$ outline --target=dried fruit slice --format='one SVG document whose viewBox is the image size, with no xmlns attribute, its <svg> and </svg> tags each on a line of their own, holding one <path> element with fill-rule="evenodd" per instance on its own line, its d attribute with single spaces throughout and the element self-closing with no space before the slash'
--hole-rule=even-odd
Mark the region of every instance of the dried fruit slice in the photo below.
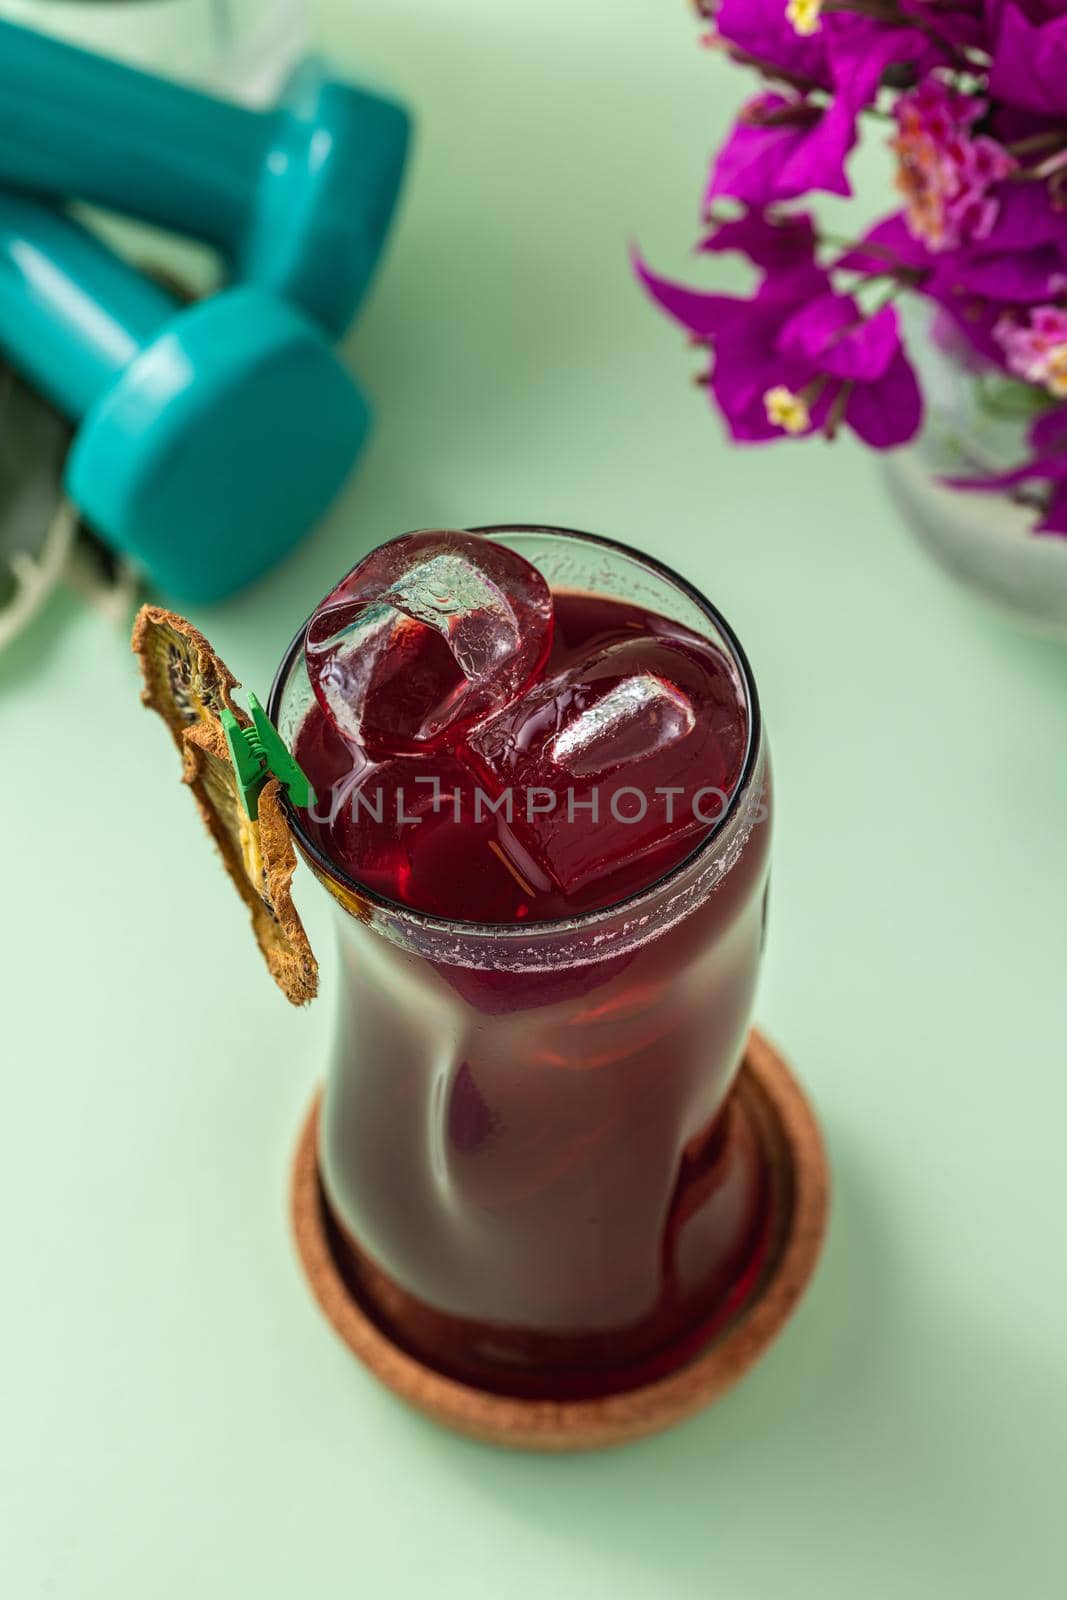
<svg viewBox="0 0 1067 1600">
<path fill-rule="evenodd" d="M 244 726 L 249 718 L 233 703 L 231 690 L 240 685 L 201 633 L 180 616 L 156 606 L 143 605 L 136 617 L 131 646 L 140 660 L 145 686 L 141 700 L 164 719 L 180 751 L 185 728 L 211 720 L 218 721 L 223 706 L 233 711 Z"/>
<path fill-rule="evenodd" d="M 132 642 L 145 678 L 144 703 L 162 716 L 183 755 L 183 779 L 193 791 L 200 813 L 220 852 L 227 871 L 251 915 L 254 932 L 272 976 L 292 1004 L 307 1004 L 317 993 L 318 966 L 289 891 L 297 859 L 280 800 L 280 784 L 271 778 L 260 793 L 258 821 L 252 821 L 246 814 L 218 714 L 223 707 L 232 710 L 244 727 L 249 719 L 232 700 L 232 690 L 239 685 L 204 637 L 181 617 L 157 607 L 144 606 L 136 619 Z"/>
<path fill-rule="evenodd" d="M 271 778 L 260 793 L 258 821 L 251 821 L 244 810 L 222 728 L 206 721 L 184 733 L 184 781 L 192 788 L 201 816 L 215 840 L 227 870 L 250 912 L 254 931 L 272 976 L 293 1004 L 305 1004 L 316 996 L 318 967 L 289 890 L 297 861 L 280 801 L 280 784 Z"/>
</svg>

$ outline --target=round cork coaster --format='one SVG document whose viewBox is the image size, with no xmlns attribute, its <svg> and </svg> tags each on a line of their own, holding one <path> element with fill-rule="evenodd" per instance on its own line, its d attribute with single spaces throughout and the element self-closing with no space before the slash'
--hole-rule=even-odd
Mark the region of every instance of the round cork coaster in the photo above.
<svg viewBox="0 0 1067 1600">
<path fill-rule="evenodd" d="M 707 1346 L 673 1372 L 643 1386 L 588 1400 L 532 1400 L 496 1395 L 439 1374 L 396 1345 L 368 1315 L 346 1286 L 331 1249 L 317 1164 L 318 1095 L 309 1111 L 296 1150 L 292 1180 L 292 1217 L 299 1256 L 317 1301 L 342 1340 L 387 1388 L 438 1423 L 479 1440 L 513 1448 L 553 1452 L 586 1450 L 622 1444 L 664 1429 L 698 1412 L 722 1395 L 760 1359 L 791 1315 L 813 1274 L 824 1238 L 829 1206 L 829 1171 L 823 1143 L 811 1106 L 779 1054 L 758 1032 L 751 1032 L 735 1091 L 764 1145 L 772 1181 L 771 1242 L 762 1278 L 730 1324 L 716 1331 Z"/>
</svg>

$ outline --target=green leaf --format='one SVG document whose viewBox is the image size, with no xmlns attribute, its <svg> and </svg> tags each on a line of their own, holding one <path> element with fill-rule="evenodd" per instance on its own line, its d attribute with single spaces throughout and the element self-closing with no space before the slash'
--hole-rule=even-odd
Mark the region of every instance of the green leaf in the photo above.
<svg viewBox="0 0 1067 1600">
<path fill-rule="evenodd" d="M 1054 408 L 1059 402 L 1043 388 L 1000 374 L 985 374 L 978 381 L 978 398 L 981 409 L 991 416 L 1008 419 L 1028 420 Z"/>
</svg>

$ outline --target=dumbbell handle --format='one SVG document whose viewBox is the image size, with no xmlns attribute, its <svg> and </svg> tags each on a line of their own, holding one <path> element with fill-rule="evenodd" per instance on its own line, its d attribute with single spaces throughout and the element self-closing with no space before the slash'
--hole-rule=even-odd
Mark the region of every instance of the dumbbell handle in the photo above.
<svg viewBox="0 0 1067 1600">
<path fill-rule="evenodd" d="M 0 21 L 0 180 L 61 197 L 69 194 L 224 246 L 242 226 L 253 200 L 266 150 L 267 126 L 275 113 L 248 110 L 6 21 Z"/>
<path fill-rule="evenodd" d="M 79 420 L 108 385 L 118 376 L 179 309 L 171 296 L 120 259 L 73 219 L 18 195 L 0 190 L 0 345 L 14 364 L 72 420 Z"/>
</svg>

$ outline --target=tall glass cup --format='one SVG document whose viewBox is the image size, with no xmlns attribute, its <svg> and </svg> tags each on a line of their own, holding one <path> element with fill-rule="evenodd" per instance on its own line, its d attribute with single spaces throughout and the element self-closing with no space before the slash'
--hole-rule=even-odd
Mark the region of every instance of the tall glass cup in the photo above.
<svg viewBox="0 0 1067 1600">
<path fill-rule="evenodd" d="M 436 1369 L 495 1392 L 556 1398 L 589 1396 L 643 1383 L 681 1363 L 739 1310 L 758 1279 L 767 1242 L 768 1184 L 760 1144 L 739 1100 L 731 1096 L 750 1021 L 763 939 L 769 852 L 769 770 L 755 685 L 742 649 L 716 608 L 686 582 L 651 558 L 605 539 L 562 529 L 518 526 L 479 530 L 533 562 L 553 588 L 622 599 L 666 616 L 715 643 L 731 664 L 747 711 L 748 743 L 740 783 L 712 831 L 680 865 L 649 887 L 610 908 L 552 923 L 488 925 L 423 915 L 367 889 L 328 859 L 295 810 L 289 816 L 301 854 L 335 900 L 342 961 L 337 1022 L 320 1123 L 319 1166 L 334 1248 L 352 1292 L 392 1338 Z M 300 630 L 272 686 L 270 713 L 291 747 L 312 701 Z"/>
</svg>

